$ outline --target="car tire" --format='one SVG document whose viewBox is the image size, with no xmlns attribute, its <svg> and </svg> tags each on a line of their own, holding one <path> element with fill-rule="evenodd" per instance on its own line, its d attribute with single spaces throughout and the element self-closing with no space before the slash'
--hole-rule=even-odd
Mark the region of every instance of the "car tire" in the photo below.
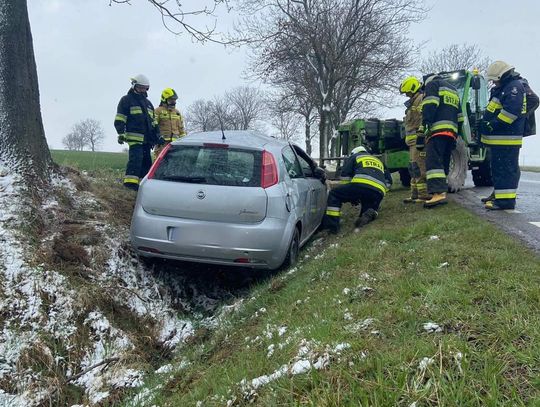
<svg viewBox="0 0 540 407">
<path fill-rule="evenodd" d="M 448 192 L 452 193 L 457 192 L 463 188 L 467 174 L 468 164 L 468 155 L 467 148 L 462 138 L 458 137 L 456 147 L 451 153 L 449 173 L 447 178 L 448 184 Z"/>
<path fill-rule="evenodd" d="M 292 267 L 297 263 L 299 258 L 300 244 L 300 233 L 298 227 L 295 227 L 288 250 L 286 257 L 280 268 L 285 269 Z"/>
</svg>

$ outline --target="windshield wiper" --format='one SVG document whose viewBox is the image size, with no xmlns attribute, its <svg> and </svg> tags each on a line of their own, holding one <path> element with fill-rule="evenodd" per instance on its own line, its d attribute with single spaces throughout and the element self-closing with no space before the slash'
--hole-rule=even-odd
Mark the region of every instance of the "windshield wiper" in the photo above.
<svg viewBox="0 0 540 407">
<path fill-rule="evenodd" d="M 164 180 L 176 181 L 180 182 L 195 183 L 206 183 L 206 179 L 205 177 L 201 177 L 177 176 L 162 176 L 161 179 Z"/>
</svg>

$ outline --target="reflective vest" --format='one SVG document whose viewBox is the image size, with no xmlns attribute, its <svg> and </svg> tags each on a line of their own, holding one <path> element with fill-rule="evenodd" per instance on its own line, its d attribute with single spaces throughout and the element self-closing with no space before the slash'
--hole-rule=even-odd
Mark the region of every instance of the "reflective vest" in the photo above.
<svg viewBox="0 0 540 407">
<path fill-rule="evenodd" d="M 156 144 L 159 138 L 159 129 L 154 118 L 154 109 L 152 104 L 145 95 L 135 93 L 134 89 L 130 89 L 127 95 L 123 96 L 120 100 L 114 122 L 115 129 L 119 135 L 125 135 L 125 138 L 129 145 L 146 143 L 152 145 Z"/>
<path fill-rule="evenodd" d="M 460 104 L 460 98 L 455 87 L 448 82 L 442 79 L 434 79 L 426 85 L 425 90 L 424 98 L 422 102 L 422 115 L 423 125 L 429 128 L 431 135 L 443 134 L 456 136 L 458 132 L 458 119 Z"/>
<path fill-rule="evenodd" d="M 180 112 L 175 108 L 169 108 L 164 105 L 160 105 L 155 111 L 155 117 L 160 129 L 160 133 L 163 138 L 168 142 L 173 141 L 185 135 L 185 131 L 184 127 L 183 118 Z"/>
<path fill-rule="evenodd" d="M 384 195 L 388 190 L 392 183 L 391 176 L 382 163 L 378 158 L 369 154 L 361 152 L 350 156 L 345 162 L 342 169 L 340 178 L 342 183 L 353 183 L 378 191 Z"/>
<path fill-rule="evenodd" d="M 484 120 L 490 123 L 493 130 L 488 134 L 482 134 L 481 139 L 482 143 L 491 146 L 521 146 L 525 125 L 527 108 L 526 93 L 522 82 L 519 77 L 511 76 L 491 91 L 491 96 L 483 117 Z"/>
</svg>

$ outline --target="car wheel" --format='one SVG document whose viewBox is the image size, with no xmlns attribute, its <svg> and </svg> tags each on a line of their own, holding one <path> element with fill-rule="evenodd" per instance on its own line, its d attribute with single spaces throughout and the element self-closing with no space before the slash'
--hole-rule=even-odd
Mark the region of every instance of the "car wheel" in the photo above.
<svg viewBox="0 0 540 407">
<path fill-rule="evenodd" d="M 288 250 L 287 255 L 284 261 L 281 266 L 282 270 L 287 268 L 292 267 L 298 262 L 300 246 L 300 234 L 299 230 L 296 226 Z"/>
</svg>

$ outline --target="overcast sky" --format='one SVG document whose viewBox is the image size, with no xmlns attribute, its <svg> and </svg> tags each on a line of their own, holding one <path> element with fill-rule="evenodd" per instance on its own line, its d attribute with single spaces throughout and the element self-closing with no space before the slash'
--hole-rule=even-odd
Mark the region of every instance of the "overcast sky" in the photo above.
<svg viewBox="0 0 540 407">
<path fill-rule="evenodd" d="M 118 151 L 122 148 L 116 142 L 116 135 L 112 124 L 118 101 L 129 89 L 129 78 L 138 73 L 146 74 L 152 83 L 149 96 L 154 105 L 158 104 L 161 91 L 166 87 L 173 87 L 179 94 L 178 106 L 182 111 L 197 98 L 210 99 L 234 87 L 247 83 L 243 78 L 247 65 L 246 50 L 228 50 L 218 45 L 193 43 L 187 35 L 176 37 L 163 27 L 159 14 L 144 0 L 132 0 L 132 5 L 116 5 L 109 7 L 109 0 L 28 0 L 38 70 L 43 118 L 47 139 L 51 148 L 63 148 L 61 140 L 75 123 L 86 118 L 95 118 L 101 122 L 106 132 L 106 140 L 101 149 L 107 151 Z M 477 44 L 492 60 L 501 59 L 513 64 L 529 81 L 534 90 L 540 94 L 540 76 L 538 48 L 540 41 L 540 2 L 529 0 L 453 1 L 427 0 L 432 10 L 423 22 L 411 27 L 410 36 L 420 43 L 427 42 L 424 48 L 425 54 L 453 43 Z M 540 135 L 527 138 L 521 156 L 521 163 L 540 165 Z M 220 19 L 220 27 L 224 30 L 232 26 L 233 16 L 226 16 Z M 402 117 L 402 109 L 396 108 L 384 113 L 384 118 Z M 202 0 L 183 1 L 183 4 L 200 4 Z M 405 100 L 396 94 L 396 104 Z"/>
</svg>

